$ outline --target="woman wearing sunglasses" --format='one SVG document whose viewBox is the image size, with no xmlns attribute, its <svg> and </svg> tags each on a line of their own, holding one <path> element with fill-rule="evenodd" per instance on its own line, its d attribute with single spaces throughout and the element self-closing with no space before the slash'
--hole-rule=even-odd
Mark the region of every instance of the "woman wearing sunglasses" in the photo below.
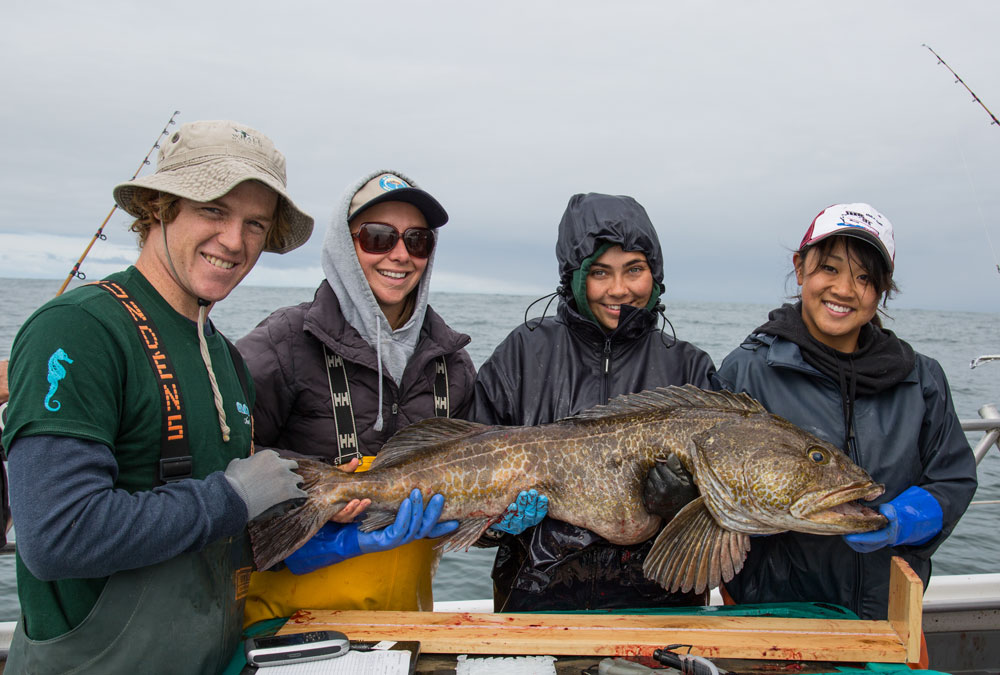
<svg viewBox="0 0 1000 675">
<path fill-rule="evenodd" d="M 470 404 L 475 371 L 464 347 L 471 339 L 450 329 L 427 303 L 436 237 L 449 217 L 437 200 L 400 172 L 381 171 L 367 175 L 348 188 L 322 245 L 322 265 L 325 276 L 312 301 L 276 311 L 237 344 L 252 372 L 257 391 L 254 437 L 258 447 L 270 447 L 289 457 L 307 457 L 328 462 L 346 471 L 366 470 L 383 444 L 400 428 L 425 418 L 437 416 L 465 417 Z M 367 500 L 351 502 L 311 540 L 287 559 L 283 568 L 252 574 L 245 623 L 289 615 L 302 608 L 416 610 L 432 610 L 431 571 L 435 563 L 434 538 L 454 530 L 457 522 L 438 523 L 444 499 L 415 491 L 400 507 L 395 524 L 371 533 L 360 532 L 354 520 L 369 506 Z"/>
</svg>

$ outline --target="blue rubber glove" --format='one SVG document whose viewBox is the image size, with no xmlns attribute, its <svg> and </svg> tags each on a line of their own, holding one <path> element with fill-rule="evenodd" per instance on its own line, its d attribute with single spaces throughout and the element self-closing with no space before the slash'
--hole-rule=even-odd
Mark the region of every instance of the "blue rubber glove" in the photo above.
<svg viewBox="0 0 1000 675">
<path fill-rule="evenodd" d="M 912 486 L 889 502 L 879 506 L 879 510 L 889 521 L 887 526 L 877 531 L 844 535 L 845 542 L 854 550 L 863 553 L 871 552 L 887 546 L 912 545 L 925 544 L 941 532 L 943 523 L 943 514 L 940 504 L 930 493 L 918 486 Z"/>
<path fill-rule="evenodd" d="M 389 550 L 417 539 L 441 537 L 454 531 L 460 526 L 457 520 L 438 522 L 443 510 L 445 500 L 443 495 L 437 494 L 432 496 L 425 507 L 420 489 L 414 489 L 407 500 L 401 502 L 395 523 L 383 529 L 370 532 L 359 532 L 359 547 L 362 553 L 369 553 Z"/>
<path fill-rule="evenodd" d="M 416 539 L 440 537 L 457 529 L 459 525 L 458 521 L 438 522 L 444 505 L 444 496 L 435 494 L 424 509 L 421 491 L 415 488 L 408 498 L 402 501 L 394 523 L 380 530 L 362 533 L 358 523 L 341 524 L 328 522 L 305 544 L 286 558 L 285 563 L 294 574 L 305 574 L 362 554 L 390 550 Z"/>
<path fill-rule="evenodd" d="M 343 524 L 327 522 L 314 536 L 301 547 L 284 559 L 285 564 L 294 574 L 303 575 L 361 554 L 358 544 L 358 523 Z"/>
<path fill-rule="evenodd" d="M 521 533 L 529 527 L 537 525 L 547 515 L 548 499 L 545 495 L 539 496 L 537 490 L 533 489 L 527 491 L 521 491 L 515 501 L 509 505 L 502 520 L 491 526 L 491 529 L 516 535 Z"/>
</svg>

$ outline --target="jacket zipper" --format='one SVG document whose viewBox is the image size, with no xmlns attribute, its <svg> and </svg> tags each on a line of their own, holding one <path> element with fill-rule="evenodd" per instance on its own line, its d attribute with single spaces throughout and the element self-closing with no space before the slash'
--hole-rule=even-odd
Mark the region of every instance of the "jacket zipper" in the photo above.
<svg viewBox="0 0 1000 675">
<path fill-rule="evenodd" d="M 397 429 L 398 419 L 398 413 L 399 409 L 397 401 L 394 400 L 391 405 L 391 417 L 389 421 L 389 433 L 390 437 L 395 433 Z"/>
<path fill-rule="evenodd" d="M 863 585 L 863 576 L 862 554 L 854 550 L 855 585 L 854 588 L 854 610 L 860 617 L 862 613 Z M 851 423 L 851 427 L 848 432 L 848 453 L 851 460 L 860 467 L 859 455 L 852 419 Z"/>
<path fill-rule="evenodd" d="M 607 404 L 609 400 L 609 390 L 611 350 L 611 341 L 609 337 L 604 342 L 603 358 L 601 396 L 601 400 L 603 404 Z"/>
</svg>

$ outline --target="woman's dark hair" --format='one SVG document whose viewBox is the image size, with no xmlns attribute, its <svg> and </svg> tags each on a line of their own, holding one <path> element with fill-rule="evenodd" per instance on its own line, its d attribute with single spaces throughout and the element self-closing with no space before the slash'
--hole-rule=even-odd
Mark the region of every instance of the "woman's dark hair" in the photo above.
<svg viewBox="0 0 1000 675">
<path fill-rule="evenodd" d="M 804 266 L 809 251 L 815 249 L 817 254 L 814 259 L 812 269 L 802 271 L 806 274 L 812 274 L 818 267 L 826 262 L 838 240 L 843 240 L 848 258 L 848 264 L 853 267 L 852 261 L 856 261 L 867 271 L 872 287 L 881 298 L 881 307 L 879 311 L 883 313 L 889 299 L 900 290 L 893 279 L 892 273 L 882 255 L 876 247 L 856 237 L 840 235 L 833 235 L 825 238 L 814 244 L 805 246 L 798 251 L 800 263 Z M 801 300 L 801 292 L 794 297 Z M 874 320 L 879 323 L 877 314 Z"/>
</svg>

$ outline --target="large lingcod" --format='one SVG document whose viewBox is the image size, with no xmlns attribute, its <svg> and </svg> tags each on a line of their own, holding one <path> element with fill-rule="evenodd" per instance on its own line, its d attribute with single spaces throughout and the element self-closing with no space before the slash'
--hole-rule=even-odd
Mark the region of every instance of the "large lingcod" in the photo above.
<svg viewBox="0 0 1000 675">
<path fill-rule="evenodd" d="M 644 573 L 669 591 L 702 592 L 732 578 L 742 567 L 753 536 L 790 530 L 820 534 L 839 534 L 874 530 L 886 525 L 885 517 L 854 501 L 875 499 L 885 490 L 841 451 L 766 410 L 748 395 L 707 391 L 688 385 L 656 389 L 619 397 L 606 404 L 552 423 L 525 427 L 490 426 L 446 418 L 430 418 L 400 430 L 380 451 L 368 472 L 348 474 L 320 462 L 299 460 L 299 470 L 310 498 L 302 507 L 250 527 L 258 569 L 268 569 L 304 543 L 352 498 L 372 499 L 361 528 L 368 531 L 391 524 L 400 501 L 418 486 L 426 498 L 437 492 L 447 497 L 441 519 L 458 519 L 461 527 L 440 542 L 448 550 L 467 548 L 492 524 L 498 522 L 519 491 L 534 488 L 549 499 L 548 516 L 591 530 L 614 544 L 627 545 L 657 537 L 644 564 Z M 645 476 L 653 464 L 675 454 L 693 477 L 700 494 L 661 529 L 661 518 L 646 511 L 641 498 Z"/>
</svg>

